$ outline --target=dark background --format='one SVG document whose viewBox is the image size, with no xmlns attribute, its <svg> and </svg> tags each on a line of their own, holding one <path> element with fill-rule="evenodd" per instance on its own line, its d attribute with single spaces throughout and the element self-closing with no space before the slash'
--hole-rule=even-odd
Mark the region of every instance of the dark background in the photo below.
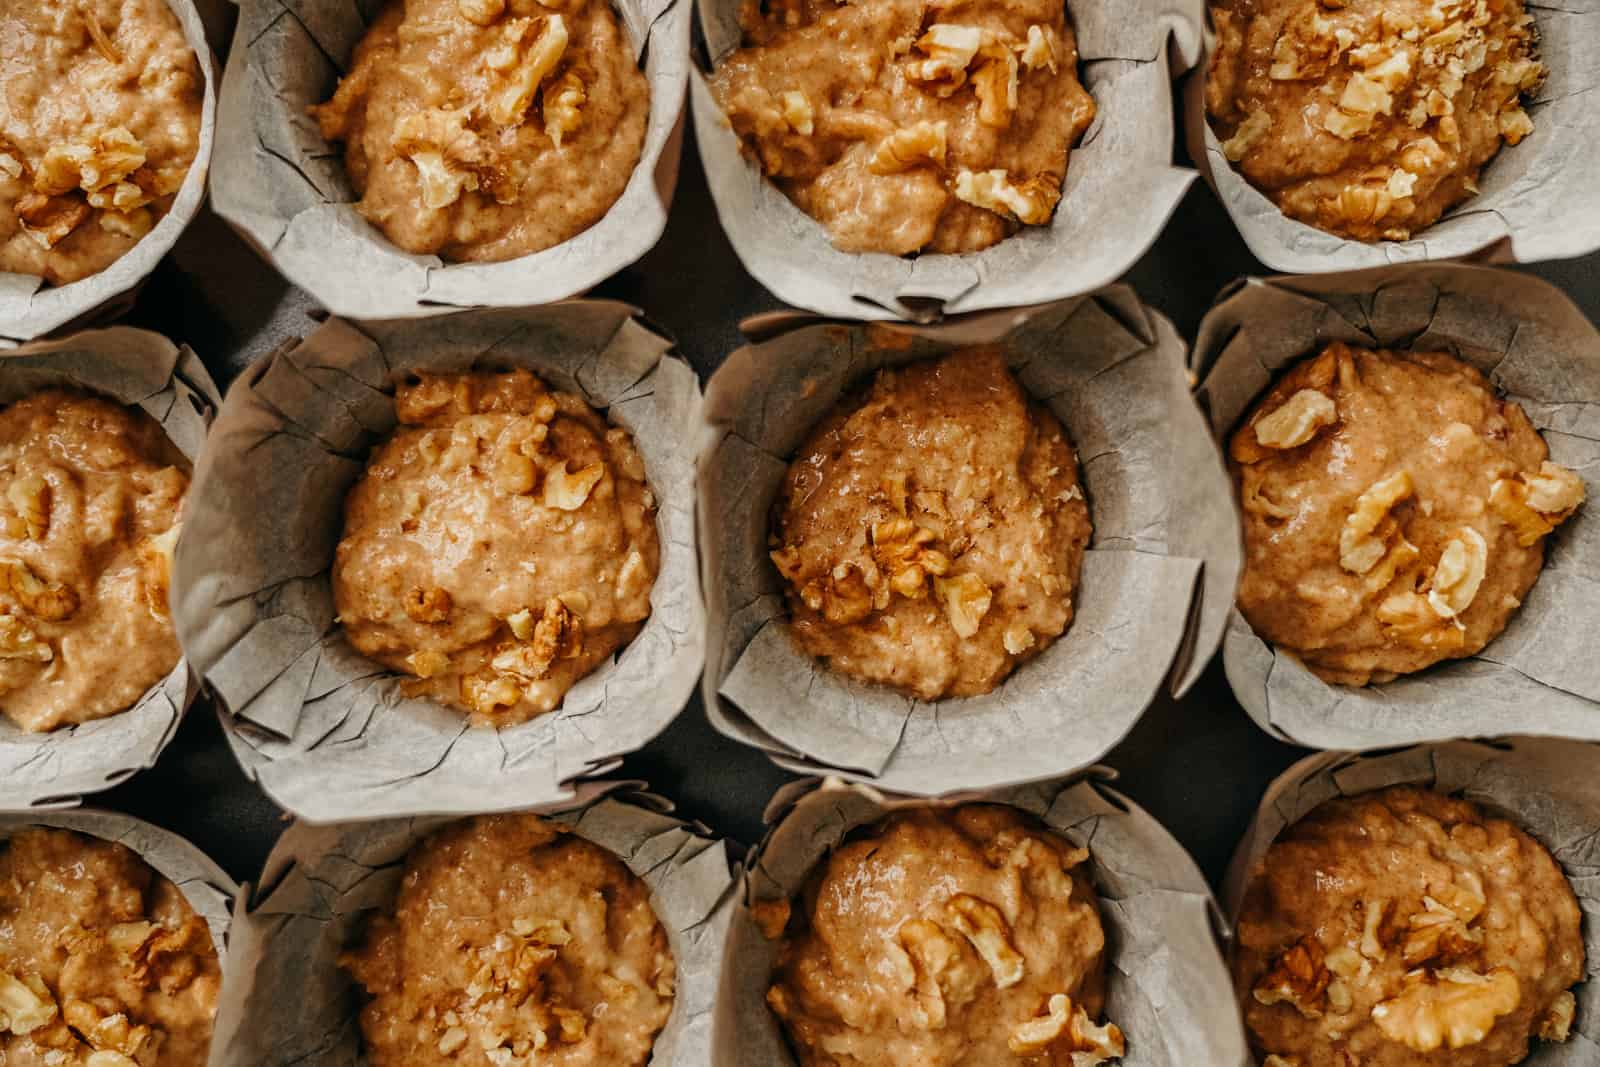
<svg viewBox="0 0 1600 1067">
<path fill-rule="evenodd" d="M 1255 726 L 1236 703 L 1224 679 L 1219 657 L 1185 700 L 1160 699 L 1104 762 L 1119 771 L 1123 789 L 1174 832 L 1215 885 L 1268 782 L 1306 751 L 1275 741 Z M 193 346 L 224 388 L 254 358 L 307 328 L 310 302 L 249 250 L 220 219 L 206 211 L 142 291 L 128 321 Z M 782 306 L 745 272 L 719 227 L 690 134 L 669 224 L 657 249 L 592 294 L 631 302 L 676 339 L 680 352 L 704 378 L 742 341 L 736 325 L 744 316 Z M 254 881 L 287 818 L 241 771 L 227 747 L 211 703 L 202 696 L 155 767 L 87 803 L 124 810 L 185 835 L 241 881 Z M 664 735 L 627 759 L 620 775 L 645 779 L 686 815 L 747 846 L 761 837 L 761 813 L 773 790 L 790 777 L 759 753 L 722 737 L 709 727 L 698 694 Z M 1190 340 L 1218 291 L 1237 276 L 1269 273 L 1252 257 L 1210 190 L 1197 180 L 1156 243 L 1124 278 Z M 1600 318 L 1600 253 L 1577 260 L 1522 268 L 1562 286 L 1592 320 Z"/>
</svg>

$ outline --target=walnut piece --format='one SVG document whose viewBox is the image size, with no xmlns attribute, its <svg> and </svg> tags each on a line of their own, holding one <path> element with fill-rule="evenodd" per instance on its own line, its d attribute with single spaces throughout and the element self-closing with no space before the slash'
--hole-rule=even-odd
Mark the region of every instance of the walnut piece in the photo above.
<svg viewBox="0 0 1600 1067">
<path fill-rule="evenodd" d="M 992 595 L 987 585 L 975 574 L 965 573 L 949 578 L 935 577 L 934 582 L 935 590 L 943 606 L 947 618 L 957 635 L 963 638 L 970 638 L 977 633 L 982 620 L 992 604 Z"/>
<path fill-rule="evenodd" d="M 1270 130 L 1272 123 L 1271 117 L 1263 108 L 1251 111 L 1239 125 L 1232 136 L 1221 144 L 1224 155 L 1230 162 L 1237 162 L 1243 159 L 1256 142 Z"/>
<path fill-rule="evenodd" d="M 1029 25 L 1026 42 L 1019 47 L 1019 57 L 1023 66 L 1030 72 L 1047 67 L 1053 75 L 1058 69 L 1056 38 L 1052 30 L 1037 24 Z"/>
<path fill-rule="evenodd" d="M 941 97 L 949 95 L 965 83 L 967 69 L 991 35 L 980 27 L 935 22 L 915 43 L 915 47 L 925 54 L 928 58 L 908 63 L 906 70 L 907 76 L 913 80 L 937 84 L 936 93 Z"/>
<path fill-rule="evenodd" d="M 494 23 L 504 12 L 506 5 L 505 0 L 457 0 L 457 8 L 462 17 L 479 26 L 488 26 Z"/>
<path fill-rule="evenodd" d="M 1082 1007 L 1075 1005 L 1067 994 L 1054 994 L 1049 999 L 1044 1014 L 1018 1025 L 1008 1039 L 1008 1047 L 1019 1056 L 1034 1056 L 1052 1046 L 1063 1047 L 1070 1051 L 1072 1067 L 1090 1067 L 1124 1055 L 1126 1051 L 1125 1037 L 1117 1026 L 1110 1023 L 1099 1025 L 1092 1022 Z"/>
<path fill-rule="evenodd" d="M 1444 549 L 1434 573 L 1427 596 L 1430 607 L 1442 618 L 1452 619 L 1467 609 L 1475 598 L 1486 572 L 1487 546 L 1482 536 L 1471 527 L 1463 527 Z"/>
<path fill-rule="evenodd" d="M 982 972 L 971 966 L 963 955 L 959 942 L 951 938 L 939 924 L 927 919 L 913 919 L 902 924 L 898 933 L 898 940 L 910 969 L 910 984 L 913 1003 L 913 1020 L 921 1029 L 939 1029 L 945 1027 L 948 1017 L 948 1005 L 961 1006 L 974 997 L 983 980 Z"/>
<path fill-rule="evenodd" d="M 875 523 L 870 530 L 874 555 L 881 570 L 889 576 L 889 584 L 892 591 L 909 599 L 920 599 L 926 595 L 926 583 L 929 577 L 941 577 L 948 574 L 951 564 L 948 555 L 929 546 L 936 540 L 933 532 L 917 525 L 908 518 L 897 518 L 881 523 Z"/>
<path fill-rule="evenodd" d="M 982 65 L 972 78 L 974 91 L 980 102 L 978 117 L 980 122 L 989 127 L 1001 129 L 1008 127 L 1018 104 L 1018 58 L 1012 51 L 1007 50 L 998 58 L 992 59 Z"/>
<path fill-rule="evenodd" d="M 48 532 L 51 506 L 51 488 L 43 476 L 35 472 L 12 479 L 6 486 L 5 497 L 25 524 L 26 534 L 29 540 L 39 541 L 44 539 Z"/>
<path fill-rule="evenodd" d="M 146 163 L 146 152 L 143 144 L 125 128 L 119 126 L 103 130 L 81 141 L 50 147 L 40 161 L 33 182 L 35 191 L 48 196 L 58 196 L 76 189 L 92 192 L 122 181 Z"/>
<path fill-rule="evenodd" d="M 448 591 L 440 587 L 435 587 L 425 590 L 420 587 L 413 587 L 402 597 L 402 605 L 406 615 L 413 621 L 426 624 L 443 622 L 448 618 L 453 605 L 453 599 Z"/>
<path fill-rule="evenodd" d="M 815 132 L 814 111 L 809 100 L 803 92 L 795 90 L 781 92 L 779 99 L 783 119 L 790 130 L 803 136 L 810 136 Z"/>
<path fill-rule="evenodd" d="M 563 138 L 576 130 L 581 120 L 580 109 L 587 99 L 587 88 L 576 72 L 568 71 L 556 82 L 544 90 L 542 105 L 546 133 L 559 150 L 562 146 Z"/>
<path fill-rule="evenodd" d="M 485 56 L 491 69 L 509 69 L 508 84 L 497 92 L 488 104 L 487 113 L 490 119 L 503 128 L 520 125 L 541 83 L 554 69 L 564 54 L 570 37 L 563 16 L 553 13 L 545 19 L 537 37 L 522 54 L 522 46 L 534 20 L 526 18 L 516 19 L 507 24 L 505 46 L 511 49 L 508 66 L 500 68 L 495 65 L 508 62 L 505 53 L 493 49 Z"/>
<path fill-rule="evenodd" d="M 1403 470 L 1388 476 L 1375 483 L 1362 494 L 1341 530 L 1340 545 L 1340 561 L 1345 570 L 1358 574 L 1364 574 L 1373 569 L 1388 551 L 1385 537 L 1375 535 L 1393 507 L 1413 493 L 1413 487 L 1409 474 Z"/>
<path fill-rule="evenodd" d="M 947 151 L 947 122 L 921 121 L 912 126 L 895 131 L 880 141 L 868 165 L 873 173 L 882 175 L 902 172 L 927 163 L 944 164 Z M 902 503 L 899 510 L 904 511 L 902 486 Z"/>
<path fill-rule="evenodd" d="M 56 1017 L 58 1009 L 47 988 L 41 980 L 31 975 L 20 978 L 0 970 L 0 1016 L 6 1020 L 5 1029 L 19 1036 L 28 1034 L 48 1024 Z"/>
<path fill-rule="evenodd" d="M 492 668 L 503 675 L 511 675 L 529 681 L 545 677 L 556 660 L 575 658 L 582 651 L 583 631 L 581 621 L 560 597 L 552 597 L 547 600 L 541 616 L 532 629 L 532 641 L 512 645 L 498 651 L 491 661 Z"/>
<path fill-rule="evenodd" d="M 86 220 L 90 212 L 89 204 L 77 196 L 48 196 L 37 192 L 27 194 L 17 200 L 14 209 L 28 236 L 45 249 L 51 249 Z"/>
<path fill-rule="evenodd" d="M 1521 472 L 1513 479 L 1499 479 L 1492 485 L 1488 500 L 1490 507 L 1515 531 L 1520 546 L 1529 547 L 1572 515 L 1585 499 L 1585 488 L 1581 479 L 1571 470 L 1547 460 L 1542 463 L 1538 474 L 1531 476 Z"/>
<path fill-rule="evenodd" d="M 1321 1002 L 1333 976 L 1325 965 L 1324 950 L 1316 937 L 1306 936 L 1280 955 L 1269 970 L 1253 988 L 1252 995 L 1259 1004 L 1269 1006 L 1282 1002 L 1289 1003 L 1308 1019 L 1322 1016 Z"/>
<path fill-rule="evenodd" d="M 1443 1046 L 1458 1049 L 1483 1041 L 1498 1018 L 1517 1009 L 1521 998 L 1520 986 L 1514 972 L 1498 967 L 1485 976 L 1463 968 L 1446 968 L 1434 973 L 1413 970 L 1406 977 L 1406 984 L 1398 995 L 1373 1007 L 1372 1019 L 1386 1036 L 1419 1052 L 1432 1052 Z"/>
<path fill-rule="evenodd" d="M 1254 429 L 1257 440 L 1264 447 L 1282 450 L 1296 448 L 1314 438 L 1320 429 L 1336 422 L 1338 418 L 1336 405 L 1325 393 L 1314 389 L 1301 389 L 1274 411 L 1260 418 L 1255 424 Z"/>
<path fill-rule="evenodd" d="M 962 169 L 957 175 L 954 191 L 958 199 L 1030 225 L 1041 225 L 1048 221 L 1060 197 L 1059 179 L 1052 175 L 1043 175 L 1028 179 L 1020 185 L 1013 184 L 1004 170 L 996 169 L 980 172 Z"/>
<path fill-rule="evenodd" d="M 1408 931 L 1402 944 L 1402 958 L 1409 967 L 1440 958 L 1454 958 L 1476 949 L 1483 941 L 1482 931 L 1470 929 L 1469 925 L 1481 912 L 1485 902 L 1482 896 L 1463 891 L 1451 898 L 1456 907 L 1450 907 L 1431 895 L 1423 897 L 1423 910 L 1412 915 L 1408 921 Z"/>
<path fill-rule="evenodd" d="M 546 472 L 543 493 L 543 499 L 545 506 L 565 511 L 575 511 L 581 507 L 605 474 L 604 463 L 596 462 L 587 465 L 574 472 L 567 472 L 565 462 Z"/>
<path fill-rule="evenodd" d="M 75 591 L 61 583 L 46 582 L 38 577 L 25 562 L 18 561 L 0 561 L 0 568 L 12 594 L 26 611 L 43 621 L 56 622 L 70 618 L 78 609 L 79 601 Z"/>
<path fill-rule="evenodd" d="M 1567 1041 L 1570 1037 L 1576 1009 L 1575 996 L 1570 990 L 1565 990 L 1556 997 L 1545 1017 L 1539 1021 L 1536 1036 L 1543 1040 L 1557 1043 Z"/>
<path fill-rule="evenodd" d="M 969 894 L 955 894 L 948 903 L 952 926 L 966 938 L 989 966 L 997 986 L 1002 989 L 1008 988 L 1021 980 L 1025 971 L 1024 960 L 1009 940 L 1009 929 L 1001 912 L 993 905 Z"/>
</svg>

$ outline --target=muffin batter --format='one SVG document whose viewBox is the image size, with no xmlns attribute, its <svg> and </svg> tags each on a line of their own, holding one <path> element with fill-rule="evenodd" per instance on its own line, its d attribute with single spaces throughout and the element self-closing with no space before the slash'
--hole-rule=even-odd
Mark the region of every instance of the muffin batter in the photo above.
<svg viewBox="0 0 1600 1067">
<path fill-rule="evenodd" d="M 1477 193 L 1477 176 L 1503 143 L 1517 145 L 1534 127 L 1520 100 L 1537 89 L 1545 73 L 1534 57 L 1535 29 L 1522 0 L 1214 0 L 1211 9 L 1218 41 L 1206 88 L 1207 108 L 1227 158 L 1290 217 L 1356 241 L 1405 240 L 1434 223 L 1446 210 Z"/>
<path fill-rule="evenodd" d="M 203 87 L 202 74 L 175 15 L 162 0 L 0 0 L 0 40 L 6 43 L 0 61 L 0 271 L 40 276 L 52 284 L 66 284 L 98 273 L 131 249 L 168 211 L 195 158 L 199 140 Z"/>
<path fill-rule="evenodd" d="M 200 1067 L 206 1063 L 220 983 L 220 970 L 209 929 L 176 887 L 119 844 L 55 829 L 27 829 L 0 844 L 0 1062 L 7 1067 Z"/>
<path fill-rule="evenodd" d="M 666 936 L 648 902 L 649 890 L 615 855 L 531 814 L 479 816 L 450 825 L 413 848 L 393 911 L 372 918 L 360 946 L 342 955 L 340 963 L 370 997 L 359 1017 L 368 1055 L 377 1067 L 641 1067 L 672 1010 L 676 969 Z"/>
<path fill-rule="evenodd" d="M 1260 637 L 1295 655 L 1327 682 L 1355 685 L 1386 681 L 1446 659 L 1472 656 L 1502 631 L 1540 574 L 1544 537 L 1576 510 L 1586 494 L 1578 475 L 1548 460 L 1548 448 L 1518 405 L 1498 400 L 1480 372 L 1444 353 L 1401 353 L 1360 350 L 1338 343 L 1290 370 L 1257 405 L 1230 441 L 1230 466 L 1243 506 L 1246 558 L 1237 606 Z"/>
<path fill-rule="evenodd" d="M 1073 615 L 1072 597 L 1091 527 L 1071 447 L 1054 415 L 1027 399 L 997 350 L 982 347 L 880 373 L 865 391 L 847 399 L 814 429 L 793 460 L 775 503 L 772 559 L 785 580 L 794 636 L 805 651 L 850 676 L 895 687 L 924 700 L 992 691 L 1020 662 L 1038 654 L 1066 629 Z"/>
<path fill-rule="evenodd" d="M 1585 973 L 1580 908 L 1563 872 L 1541 844 L 1504 819 L 1491 818 L 1471 803 L 1409 786 L 1325 802 L 1278 838 L 1252 873 L 1237 928 L 1233 975 L 1253 1042 L 1260 1054 L 1277 1054 L 1279 1067 L 1503 1067 L 1523 1060 L 1533 1037 L 1560 1042 L 1569 1036 L 1576 1003 L 1571 988 Z"/>
<path fill-rule="evenodd" d="M 400 385 L 395 396 L 399 428 L 374 452 L 364 475 L 347 497 L 344 534 L 337 548 L 331 577 L 339 618 L 354 649 L 417 679 L 413 690 L 467 711 L 475 725 L 514 725 L 556 708 L 573 685 L 632 639 L 647 616 L 659 561 L 654 502 L 639 455 L 628 432 L 612 427 L 577 395 L 550 392 L 533 373 L 521 371 L 418 376 Z"/>
<path fill-rule="evenodd" d="M 711 88 L 746 149 L 795 204 L 826 226 L 837 249 L 855 252 L 972 252 L 991 246 L 1025 225 L 1046 225 L 1059 202 L 1070 149 L 1093 119 L 1096 105 L 1078 81 L 1076 41 L 1059 0 L 963 0 L 958 5 L 934 0 L 772 0 L 741 7 L 745 46 L 720 61 Z"/>
<path fill-rule="evenodd" d="M 456 261 L 502 261 L 550 248 L 593 226 L 622 194 L 639 160 L 650 112 L 649 86 L 607 0 L 390 0 L 361 42 L 331 101 L 312 109 L 325 139 L 345 143 L 345 167 L 359 198 L 356 209 L 402 250 Z"/>
<path fill-rule="evenodd" d="M 39 732 L 110 716 L 128 708 L 176 667 L 181 655 L 168 612 L 168 586 L 182 503 L 188 484 L 187 461 L 148 414 L 85 393 L 55 389 L 38 392 L 0 411 L 0 711 L 25 730 Z"/>
<path fill-rule="evenodd" d="M 1104 1004 L 1105 939 L 1085 862 L 1089 852 L 1072 846 L 1010 807 L 968 804 L 954 809 L 919 808 L 898 812 L 874 826 L 860 828 L 813 872 L 792 915 L 783 903 L 759 905 L 758 917 L 771 922 L 770 937 L 784 933 L 768 1002 L 785 1027 L 803 1067 L 843 1064 L 916 1064 L 920 1067 L 1014 1064 L 1090 1067 L 1125 1053 L 1124 1036 L 1114 1024 L 1096 1025 Z"/>
</svg>

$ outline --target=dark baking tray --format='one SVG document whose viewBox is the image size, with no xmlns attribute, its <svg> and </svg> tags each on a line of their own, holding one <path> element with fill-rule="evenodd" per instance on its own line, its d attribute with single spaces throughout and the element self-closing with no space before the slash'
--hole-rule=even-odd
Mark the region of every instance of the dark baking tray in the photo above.
<svg viewBox="0 0 1600 1067">
<path fill-rule="evenodd" d="M 1121 774 L 1121 787 L 1165 824 L 1188 849 L 1215 885 L 1267 782 L 1306 751 L 1276 741 L 1255 726 L 1233 699 L 1217 658 L 1185 700 L 1159 699 L 1134 730 L 1104 761 Z M 305 315 L 311 304 L 251 251 L 209 210 L 200 216 L 142 291 L 127 321 L 193 346 L 224 389 L 251 360 L 311 325 Z M 686 138 L 681 176 L 665 236 L 650 254 L 591 294 L 631 302 L 676 339 L 682 354 L 704 378 L 742 341 L 737 325 L 744 316 L 781 307 L 740 265 L 718 224 L 690 134 Z M 186 835 L 240 881 L 254 881 L 287 818 L 240 770 L 223 739 L 214 708 L 202 696 L 155 767 L 87 802 L 126 811 Z M 681 812 L 741 844 L 752 844 L 762 833 L 762 812 L 774 789 L 791 777 L 759 754 L 712 731 L 697 695 L 665 734 L 625 760 L 620 775 L 641 778 L 678 803 Z M 1267 273 L 1248 251 L 1210 190 L 1197 181 L 1158 242 L 1124 277 L 1190 339 L 1219 290 L 1239 276 Z M 1592 320 L 1600 317 L 1600 253 L 1580 259 L 1523 268 L 1565 288 Z"/>
</svg>

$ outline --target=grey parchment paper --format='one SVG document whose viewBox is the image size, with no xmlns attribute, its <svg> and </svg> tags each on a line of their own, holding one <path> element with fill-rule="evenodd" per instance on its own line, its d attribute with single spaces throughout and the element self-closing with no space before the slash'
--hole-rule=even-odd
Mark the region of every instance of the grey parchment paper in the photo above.
<svg viewBox="0 0 1600 1067">
<path fill-rule="evenodd" d="M 1105 1017 L 1126 1032 L 1128 1054 L 1117 1062 L 1130 1067 L 1236 1067 L 1249 1062 L 1245 1039 L 1218 944 L 1222 923 L 1215 901 L 1191 858 L 1158 822 L 1104 782 L 1111 773 L 1097 768 L 1086 777 L 949 797 L 938 802 L 940 806 L 971 802 L 1000 802 L 1026 811 L 1078 846 L 1090 848 L 1093 879 L 1107 939 L 1108 984 Z M 776 793 L 765 814 L 773 829 L 746 861 L 742 887 L 732 914 L 714 1023 L 717 1067 L 793 1067 L 795 1062 L 764 999 L 778 947 L 763 936 L 749 913 L 751 902 L 794 897 L 813 868 L 857 827 L 877 821 L 896 810 L 925 803 L 830 779 L 792 783 Z"/>
<path fill-rule="evenodd" d="M 1216 40 L 1207 19 L 1205 56 L 1184 90 L 1184 120 L 1191 157 L 1217 194 L 1254 255 L 1275 271 L 1310 274 L 1485 254 L 1494 258 L 1525 262 L 1574 257 L 1600 248 L 1600 186 L 1593 178 L 1600 169 L 1600 114 L 1592 105 L 1592 94 L 1600 85 L 1600 0 L 1527 0 L 1540 35 L 1540 54 L 1550 76 L 1527 106 L 1535 131 L 1517 146 L 1506 146 L 1484 169 L 1479 180 L 1480 192 L 1407 241 L 1358 242 L 1346 239 L 1284 216 L 1275 204 L 1247 182 L 1226 158 L 1205 116 L 1204 81 Z"/>
<path fill-rule="evenodd" d="M 219 959 L 225 967 L 234 900 L 240 889 L 221 868 L 189 841 L 163 828 L 119 812 L 86 808 L 72 811 L 42 812 L 0 814 L 0 846 L 16 832 L 33 828 L 67 830 L 123 845 L 141 857 L 148 866 L 172 882 L 208 927 Z"/>
<path fill-rule="evenodd" d="M 942 312 L 956 313 L 1050 301 L 1085 293 L 1113 282 L 1153 243 L 1196 174 L 1172 164 L 1174 132 L 1171 79 L 1196 64 L 1201 48 L 1203 0 L 1066 0 L 1080 52 L 1080 79 L 1096 100 L 1097 116 L 1069 157 L 1061 203 L 1048 227 L 1029 227 L 988 250 L 964 255 L 926 254 L 915 258 L 836 251 L 823 228 L 763 177 L 758 163 L 741 155 L 738 141 L 698 68 L 689 79 L 697 145 L 721 222 L 745 268 L 783 301 L 835 317 L 928 321 Z M 740 44 L 739 0 L 698 0 L 699 18 L 711 61 L 718 62 Z"/>
<path fill-rule="evenodd" d="M 1223 890 L 1223 904 L 1232 923 L 1241 908 L 1250 872 L 1282 831 L 1325 801 L 1400 785 L 1413 785 L 1460 797 L 1516 824 L 1544 844 L 1568 877 L 1584 915 L 1585 979 L 1574 991 L 1578 1007 L 1571 1040 L 1561 1044 L 1535 1043 L 1533 1052 L 1523 1063 L 1529 1067 L 1590 1067 L 1600 1061 L 1600 981 L 1600 920 L 1600 806 L 1600 746 L 1543 738 L 1515 738 L 1491 743 L 1461 741 L 1412 747 L 1383 754 L 1320 753 L 1295 763 L 1267 788 L 1255 817 L 1235 853 Z"/>
<path fill-rule="evenodd" d="M 597 772 L 664 730 L 691 694 L 703 657 L 703 617 L 695 567 L 691 436 L 701 399 L 695 373 L 622 303 L 575 301 L 526 312 L 486 310 L 427 320 L 364 324 L 360 329 L 336 319 L 255 364 L 230 389 L 196 476 L 186 544 L 179 547 L 174 582 L 174 617 L 190 661 L 220 698 L 224 729 L 244 768 L 281 805 L 312 822 L 516 808 L 563 799 L 568 779 Z M 401 676 L 352 651 L 336 623 L 328 571 L 342 530 L 344 497 L 364 470 L 369 450 L 394 429 L 394 383 L 413 370 L 456 371 L 528 367 L 556 389 L 578 393 L 634 435 L 659 506 L 660 567 L 645 628 L 627 647 L 572 688 L 559 709 L 513 728 L 469 728 L 464 713 L 401 692 Z"/>
<path fill-rule="evenodd" d="M 1219 439 L 1225 437 L 1282 368 L 1337 340 L 1363 346 L 1450 352 L 1484 372 L 1496 388 L 1521 405 L 1549 446 L 1552 457 L 1584 478 L 1590 500 L 1546 540 L 1544 571 L 1503 633 L 1474 658 L 1450 661 L 1378 686 L 1332 686 L 1258 638 L 1237 611 L 1229 622 L 1223 653 L 1228 680 L 1244 709 L 1268 732 L 1314 748 L 1349 749 L 1512 733 L 1600 739 L 1600 659 L 1594 655 L 1594 634 L 1600 627 L 1600 352 L 1600 334 L 1561 292 L 1535 277 L 1487 268 L 1444 264 L 1420 264 L 1317 277 L 1249 279 L 1212 309 L 1202 323 L 1193 356 L 1201 402 Z"/>
<path fill-rule="evenodd" d="M 260 886 L 240 896 L 234 922 L 233 945 L 218 1014 L 210 1067 L 287 1067 L 292 1064 L 350 1067 L 366 1064 L 357 1020 L 358 990 L 337 964 L 337 956 L 358 937 L 370 913 L 390 906 L 398 890 L 407 852 L 423 837 L 451 820 L 435 817 L 317 826 L 297 822 L 285 831 L 269 857 Z M 650 1063 L 658 1067 L 709 1067 L 712 1013 L 733 896 L 727 846 L 700 827 L 673 818 L 670 802 L 635 790 L 641 783 L 586 782 L 569 803 L 537 810 L 616 855 L 651 888 L 650 903 L 667 933 L 677 967 L 676 996 L 669 1020 L 656 1040 Z"/>
<path fill-rule="evenodd" d="M 665 227 L 681 148 L 680 122 L 688 64 L 689 0 L 612 0 L 650 84 L 650 116 L 639 163 L 620 198 L 596 224 L 567 241 L 541 252 L 498 263 L 454 263 L 401 251 L 355 210 L 356 195 L 344 170 L 342 147 L 325 142 L 307 108 L 327 100 L 367 27 L 384 8 L 382 0 L 241 0 L 239 21 L 224 76 L 212 195 L 217 211 L 291 281 L 337 315 L 368 319 L 426 316 L 474 306 L 535 306 L 579 294 L 638 259 L 655 244 Z"/>
<path fill-rule="evenodd" d="M 1175 695 L 1187 691 L 1222 637 L 1241 565 L 1238 523 L 1222 462 L 1191 399 L 1181 341 L 1168 320 L 1143 305 L 1130 288 L 1116 285 L 1097 294 L 1032 309 L 991 313 L 940 326 L 828 324 L 803 327 L 735 352 L 707 385 L 706 415 L 711 431 L 700 461 L 700 518 L 703 582 L 709 618 L 704 696 L 710 721 L 721 731 L 802 772 L 830 769 L 908 793 L 932 794 L 1054 777 L 1091 764 L 1125 736 L 1168 679 Z M 942 355 L 963 345 L 998 341 L 1025 390 L 1059 416 L 1075 447 L 1094 529 L 1075 596 L 1075 617 L 1066 633 L 989 695 L 927 703 L 832 672 L 802 652 L 790 637 L 781 579 L 768 556 L 768 517 L 790 456 L 847 389 L 879 368 Z"/>
<path fill-rule="evenodd" d="M 128 296 L 153 270 L 174 245 L 203 203 L 216 128 L 215 64 L 206 36 L 206 27 L 192 0 L 165 0 L 180 22 L 186 41 L 194 49 L 204 82 L 200 132 L 196 155 L 168 213 L 133 248 L 101 272 L 65 286 L 47 286 L 40 277 L 0 271 L 0 347 L 40 337 L 63 326 L 84 319 L 119 298 Z"/>
<path fill-rule="evenodd" d="M 220 402 L 215 385 L 196 354 L 155 333 L 126 327 L 81 332 L 62 340 L 32 343 L 0 354 L 0 407 L 49 387 L 78 387 L 142 409 L 161 424 L 170 439 L 194 464 L 200 454 L 209 423 Z M 45 733 L 29 733 L 0 715 L 0 811 L 75 805 L 83 794 L 107 789 L 139 770 L 151 766 L 173 735 L 194 693 L 187 663 L 182 661 L 127 712 Z M 180 545 L 189 532 L 180 532 Z"/>
</svg>

